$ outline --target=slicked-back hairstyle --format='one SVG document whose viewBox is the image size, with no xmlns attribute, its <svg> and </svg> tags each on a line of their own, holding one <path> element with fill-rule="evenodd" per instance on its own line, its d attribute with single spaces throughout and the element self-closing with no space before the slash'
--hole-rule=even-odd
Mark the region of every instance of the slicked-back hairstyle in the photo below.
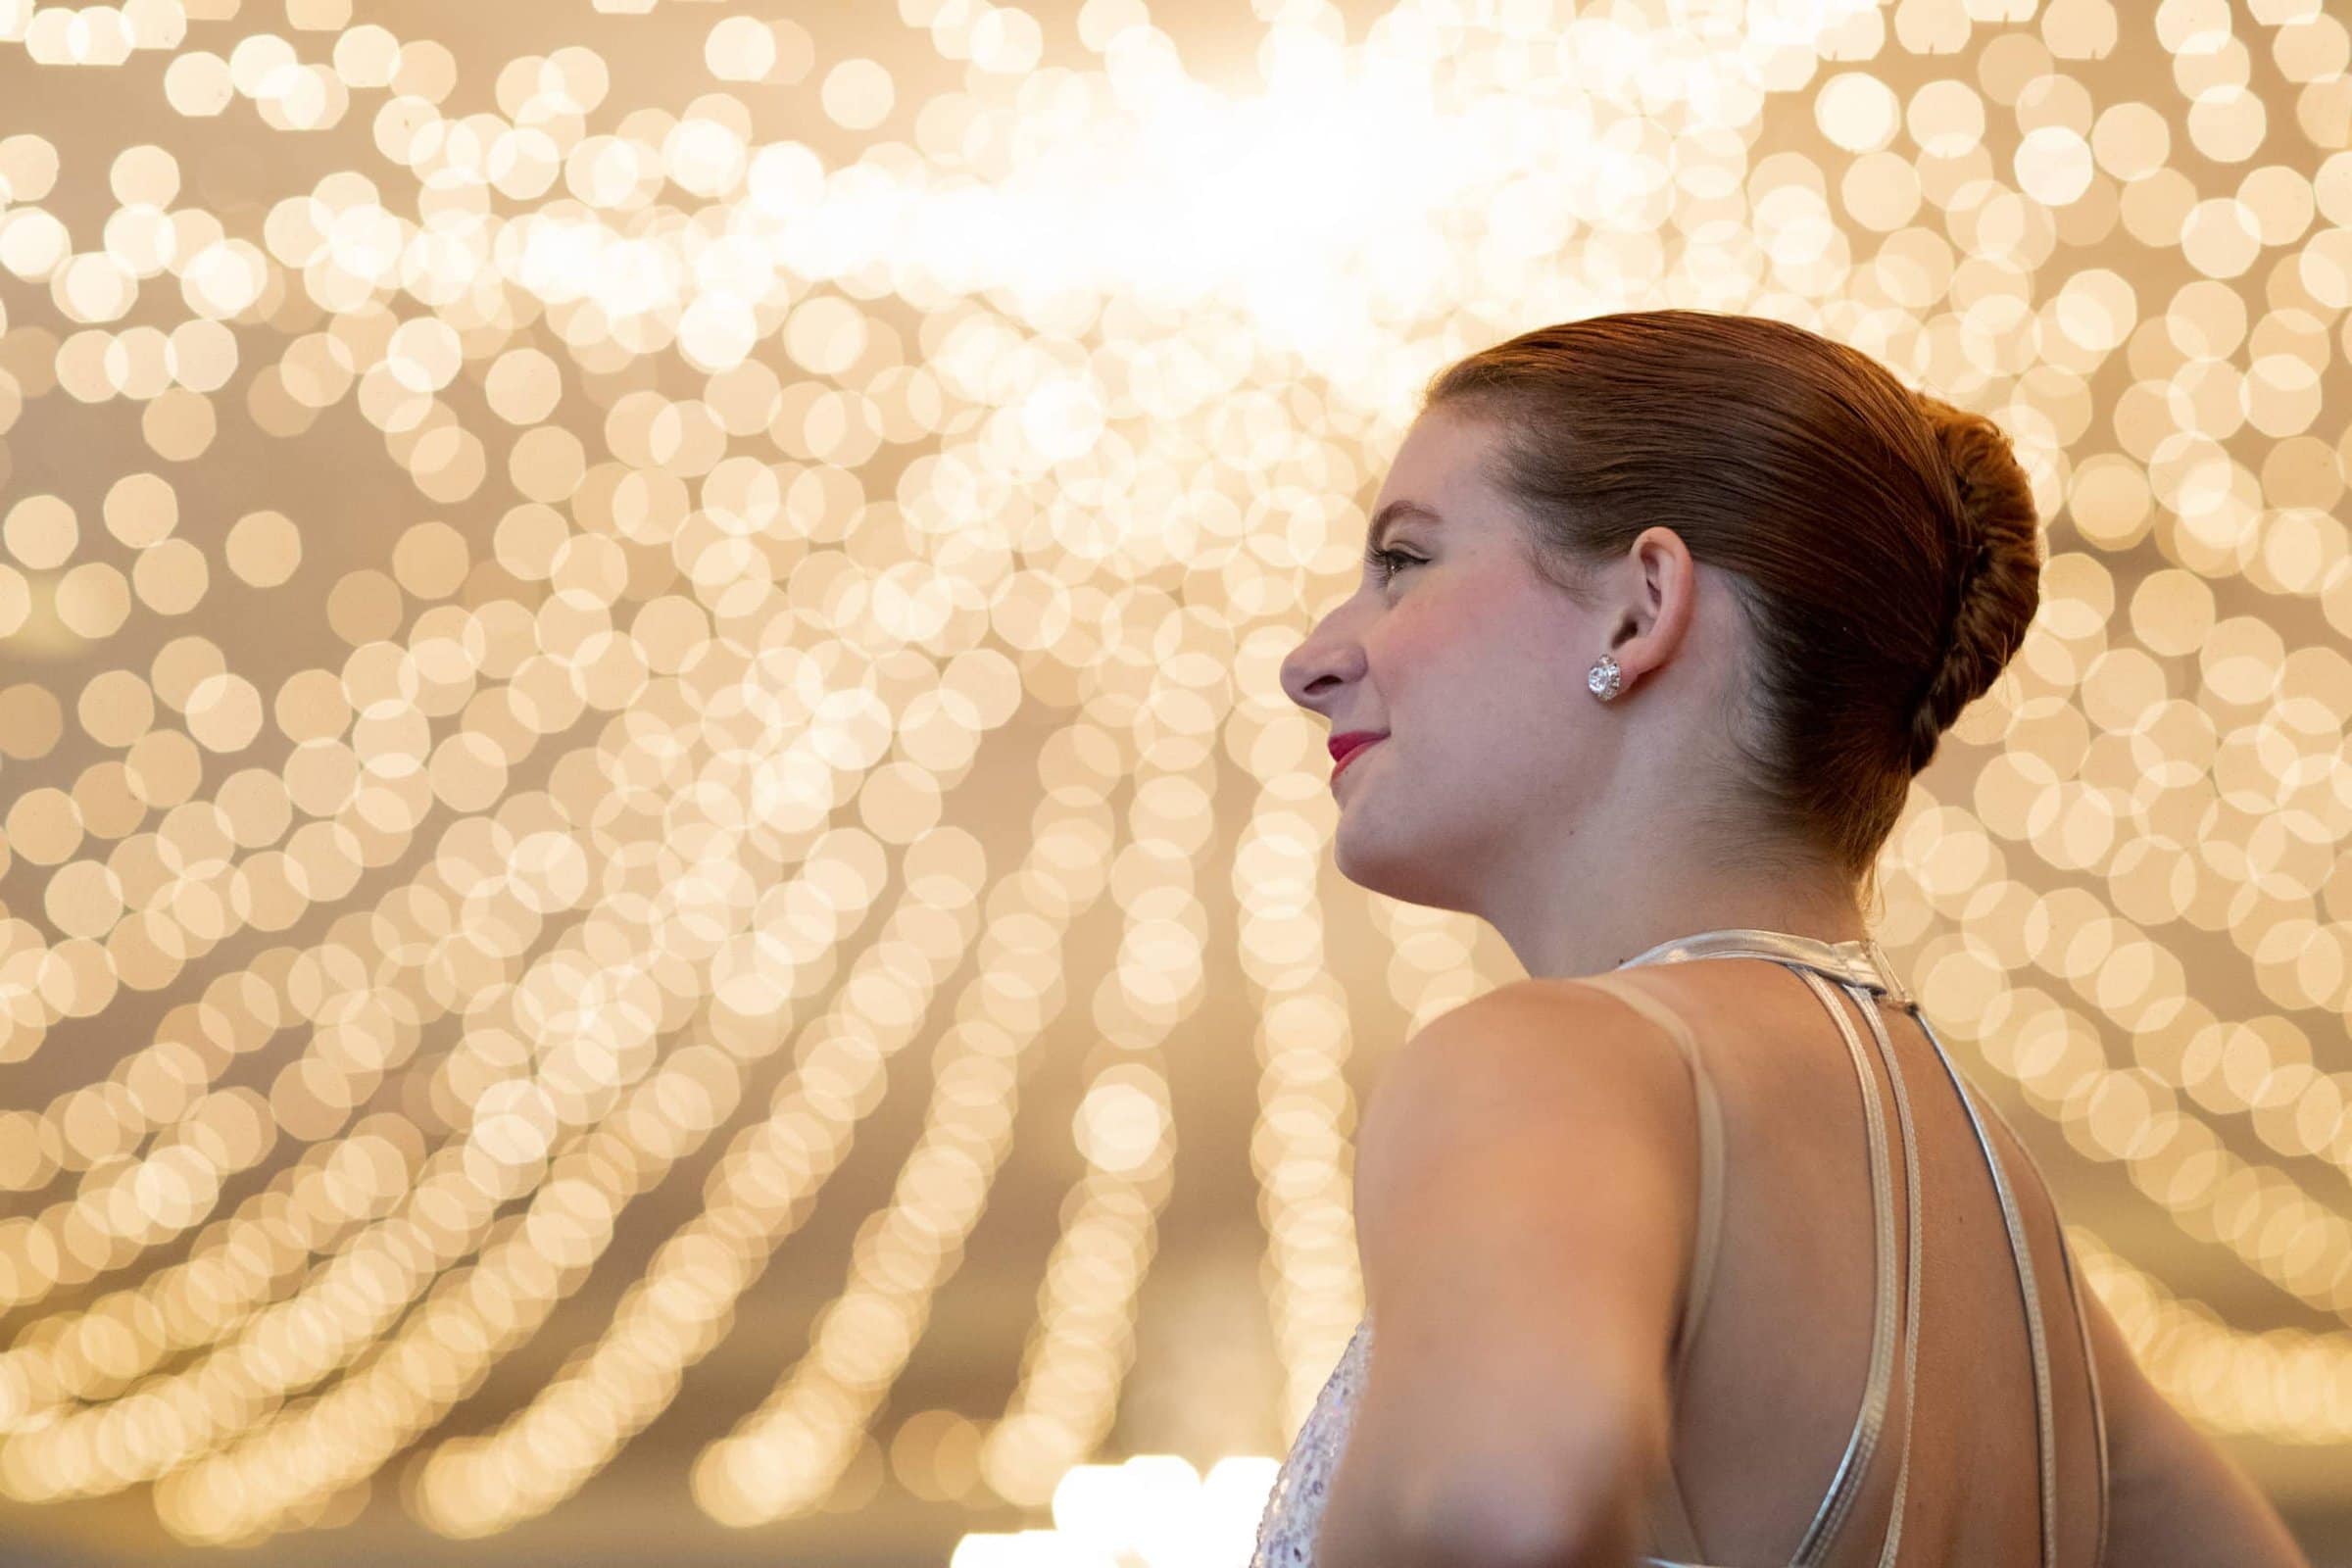
<svg viewBox="0 0 2352 1568">
<path fill-rule="evenodd" d="M 2021 644 L 2039 602 L 2040 554 L 2033 490 L 2005 436 L 1990 420 L 1908 388 L 1866 353 L 1771 318 L 1680 310 L 1606 315 L 1539 328 L 1461 359 L 1430 380 L 1422 405 L 1490 419 L 1500 430 L 1493 478 L 1524 514 L 1532 564 L 1581 604 L 1591 607 L 1590 569 L 1622 558 L 1646 527 L 1671 528 L 1695 560 L 1730 574 L 1755 655 L 1732 731 L 1768 828 L 1863 879 L 1900 814 L 1910 782 L 1963 708 L 1986 690 Z"/>
</svg>

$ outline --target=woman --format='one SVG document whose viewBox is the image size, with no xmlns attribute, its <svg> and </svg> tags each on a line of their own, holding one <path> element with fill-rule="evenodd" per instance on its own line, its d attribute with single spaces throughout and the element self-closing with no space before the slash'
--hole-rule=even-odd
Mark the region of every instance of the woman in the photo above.
<svg viewBox="0 0 2352 1568">
<path fill-rule="evenodd" d="M 1421 1029 L 1389 1065 L 1359 1129 L 1355 1204 L 1368 1312 L 1277 1478 L 1254 1560 L 1277 1568 L 1551 1564 L 2304 1565 L 2261 1494 L 2153 1391 L 2100 1301 L 2078 1283 L 2048 1192 L 2024 1148 L 1959 1075 L 1862 921 L 1870 866 L 1941 734 L 2018 650 L 2039 599 L 2036 506 L 2007 441 L 1989 421 L 1910 390 L 1862 353 L 1771 319 L 1663 310 L 1556 324 L 1476 354 L 1438 375 L 1382 489 L 1362 583 L 1284 663 L 1287 694 L 1332 723 L 1340 870 L 1367 889 L 1492 921 L 1529 973 Z"/>
</svg>

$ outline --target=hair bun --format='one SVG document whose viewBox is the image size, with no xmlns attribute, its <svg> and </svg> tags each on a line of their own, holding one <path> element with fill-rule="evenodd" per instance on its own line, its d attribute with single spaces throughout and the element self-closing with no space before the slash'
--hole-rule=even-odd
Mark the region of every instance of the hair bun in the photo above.
<svg viewBox="0 0 2352 1568">
<path fill-rule="evenodd" d="M 1950 610 L 1942 659 L 1929 672 L 1911 718 L 1911 764 L 1914 774 L 1932 759 L 1940 737 L 1967 705 L 1987 690 L 2022 643 L 2038 606 L 2041 558 L 2037 514 L 2031 484 L 2007 437 L 1990 419 L 1925 393 L 1914 394 L 1943 455 L 1952 486 L 1954 531 L 1950 561 Z"/>
</svg>

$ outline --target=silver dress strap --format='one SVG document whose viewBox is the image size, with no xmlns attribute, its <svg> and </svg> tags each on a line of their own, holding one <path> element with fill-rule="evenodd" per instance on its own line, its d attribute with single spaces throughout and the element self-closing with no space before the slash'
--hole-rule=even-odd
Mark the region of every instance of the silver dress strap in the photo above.
<svg viewBox="0 0 2352 1568">
<path fill-rule="evenodd" d="M 1836 1020 L 1862 1085 L 1876 1228 L 1877 1284 L 1871 1355 L 1863 1402 L 1837 1473 L 1797 1550 L 1791 1568 L 1817 1568 L 1829 1552 L 1858 1497 L 1883 1432 L 1890 1394 L 1896 1307 L 1895 1254 L 1890 1167 L 1884 1112 L 1868 1058 L 1849 1016 L 1819 974 L 1838 979 L 1870 1021 L 1875 1047 L 1887 1071 L 1901 1126 L 1907 1197 L 1909 1334 L 1905 1335 L 1903 1438 L 1892 1512 L 1882 1562 L 1890 1564 L 1897 1547 L 1907 1482 L 1912 1409 L 1915 1396 L 1921 1214 L 1916 1145 L 1908 1098 L 1873 995 L 1889 995 L 1908 1007 L 1911 1004 L 1874 941 L 1832 943 L 1757 928 L 1733 928 L 1679 938 L 1653 947 L 1616 966 L 1620 968 L 1711 957 L 1759 957 L 1792 966 Z"/>
<path fill-rule="evenodd" d="M 2041 1510 L 2041 1562 L 2044 1568 L 2054 1568 L 2057 1556 L 2054 1415 L 2052 1405 L 2052 1383 L 2046 1338 L 2030 1246 L 2015 1196 L 1973 1096 L 1924 1014 L 1914 1014 L 1933 1046 L 1968 1112 L 1990 1171 L 2009 1236 L 2024 1304 L 2035 1389 Z M 2102 1476 L 2102 1511 L 2097 1551 L 2104 1557 L 2104 1480 Z M 2103 1417 L 2099 1422 L 2098 1446 L 2104 1447 Z M 2000 1120 L 1998 1109 L 1987 1101 L 1984 1107 Z M 2064 1259 L 2064 1233 L 2060 1231 L 2061 1255 Z M 2088 1345 L 2086 1323 L 2083 1342 L 2087 1355 Z M 2071 1264 L 2067 1275 L 2072 1289 Z"/>
<path fill-rule="evenodd" d="M 2030 1245 L 2015 1195 L 1973 1095 L 1918 1004 L 1898 982 L 1881 948 L 1871 939 L 1837 943 L 1760 928 L 1726 928 L 1674 939 L 1657 945 L 1617 967 L 1689 958 L 1745 956 L 1771 959 L 1827 975 L 1863 992 L 1885 996 L 1909 1011 L 1926 1036 L 1966 1110 L 1991 1176 L 2011 1247 L 2023 1302 L 2034 1381 L 2040 1512 L 2040 1560 L 2044 1568 L 2055 1568 L 2057 1549 L 2054 1421 L 2048 1352 Z M 2095 1364 L 2090 1370 L 2100 1462 L 2099 1556 L 2104 1557 L 2106 1463 L 2103 1414 L 2097 1408 Z M 1874 1197 L 1883 1178 L 1884 1133 L 1874 1093 L 1866 1097 L 1872 1137 Z M 1882 1205 L 1880 1259 L 1882 1318 L 1886 1309 L 1884 1292 L 1891 1243 L 1886 1232 Z M 1917 1185 L 1912 1182 L 1912 1267 L 1916 1294 L 1918 1232 Z M 1837 1020 L 1859 1063 L 1859 1048 L 1843 1008 L 1836 1008 Z M 1897 1075 L 1894 1080 L 1909 1153 L 1910 1120 Z M 1875 1337 L 1871 1388 L 1884 1400 Z M 2061 1257 L 2072 1293 L 2075 1275 L 2061 1234 Z M 1888 1050 L 1875 1007 L 1870 1009 L 1882 1052 Z M 2073 1297 L 2088 1361 L 2087 1325 L 2081 1321 L 2080 1297 Z M 1903 1478 L 1899 1474 L 1894 1522 L 1899 1528 Z M 1823 1519 L 1818 1515 L 1805 1543 L 1811 1544 Z M 1885 1561 L 1891 1561 L 1894 1543 L 1890 1534 Z M 1996 1105 L 1984 1104 L 2006 1127 Z"/>
<path fill-rule="evenodd" d="M 1652 962 L 1703 957 L 1756 957 L 1802 965 L 1848 986 L 1856 986 L 1885 997 L 1908 1010 L 1916 1010 L 1916 1004 L 1896 976 L 1883 950 L 1873 939 L 1837 943 L 1760 928 L 1729 928 L 1669 939 L 1617 965 L 1622 968 Z"/>
<path fill-rule="evenodd" d="M 1916 1136 L 1906 1086 L 1879 1008 L 1869 993 L 1858 988 L 1848 988 L 1858 1004 L 1865 1004 L 1879 1050 L 1884 1057 L 1894 1094 L 1903 1135 L 1908 1207 L 1908 1277 L 1906 1294 L 1905 1363 L 1903 1390 L 1903 1431 L 1895 1488 L 1879 1568 L 1893 1568 L 1897 1556 L 1906 1498 L 1916 1398 L 1916 1363 L 1920 1337 L 1922 1250 L 1922 1206 Z"/>
</svg>

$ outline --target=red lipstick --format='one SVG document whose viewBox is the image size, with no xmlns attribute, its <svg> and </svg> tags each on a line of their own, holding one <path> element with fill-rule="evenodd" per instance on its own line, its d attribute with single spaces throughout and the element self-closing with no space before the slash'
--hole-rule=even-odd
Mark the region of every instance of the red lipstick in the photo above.
<svg viewBox="0 0 2352 1568">
<path fill-rule="evenodd" d="M 1385 732 L 1354 731 L 1336 735 L 1330 739 L 1329 748 L 1335 761 L 1333 776 L 1335 781 L 1355 755 L 1373 743 L 1385 737 Z"/>
</svg>

